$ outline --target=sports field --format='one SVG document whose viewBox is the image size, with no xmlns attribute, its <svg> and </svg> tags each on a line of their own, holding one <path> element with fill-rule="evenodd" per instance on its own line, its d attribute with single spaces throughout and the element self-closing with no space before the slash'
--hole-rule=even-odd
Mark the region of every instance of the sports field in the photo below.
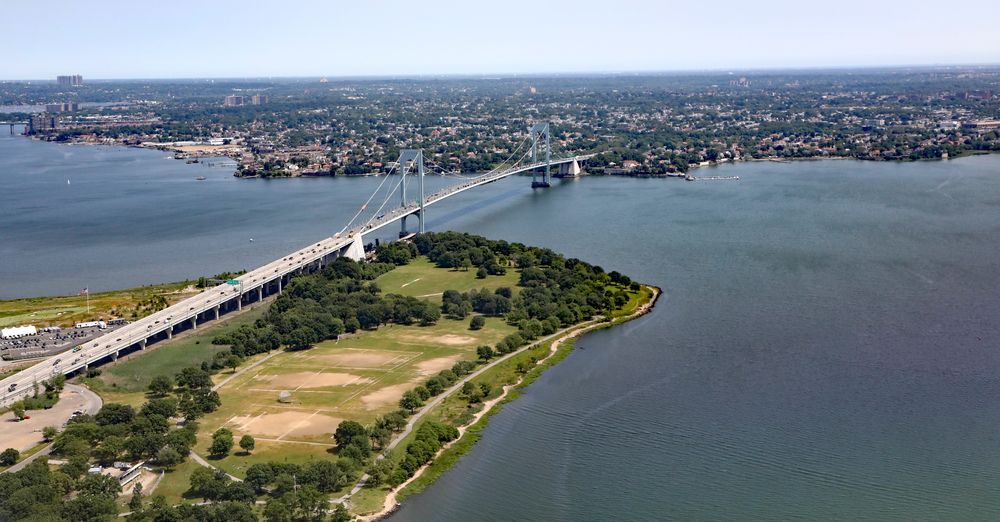
<svg viewBox="0 0 1000 522">
<path fill-rule="evenodd" d="M 425 327 L 392 325 L 321 343 L 309 350 L 279 353 L 258 366 L 236 376 L 218 390 L 222 401 L 220 409 L 202 419 L 197 452 L 206 454 L 213 431 L 224 426 L 232 430 L 237 439 L 245 433 L 255 437 L 257 445 L 252 455 L 232 454 L 214 464 L 239 477 L 251 463 L 272 460 L 301 462 L 323 457 L 333 445 L 331 435 L 342 420 L 354 420 L 368 425 L 378 416 L 397 409 L 401 396 L 436 373 L 451 366 L 458 360 L 476 358 L 476 347 L 483 344 L 493 345 L 517 329 L 498 318 L 487 318 L 483 330 L 469 330 L 469 319 L 455 320 L 443 317 L 434 325 Z M 396 293 L 438 300 L 445 289 L 465 291 L 477 288 L 515 287 L 518 275 L 512 271 L 508 275 L 476 279 L 475 273 L 436 268 L 423 258 L 380 277 L 377 281 L 384 293 Z M 216 376 L 217 383 L 231 375 L 224 372 Z"/>
</svg>

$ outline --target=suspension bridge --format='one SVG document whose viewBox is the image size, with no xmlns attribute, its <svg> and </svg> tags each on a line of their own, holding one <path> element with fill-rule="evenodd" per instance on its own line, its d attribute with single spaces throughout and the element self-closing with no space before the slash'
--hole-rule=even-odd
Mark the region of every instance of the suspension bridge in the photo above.
<svg viewBox="0 0 1000 522">
<path fill-rule="evenodd" d="M 580 173 L 580 164 L 595 154 L 552 158 L 548 122 L 532 125 L 529 133 L 502 163 L 487 173 L 469 176 L 439 170 L 440 175 L 462 179 L 457 183 L 430 194 L 424 192 L 425 163 L 422 150 L 408 149 L 401 151 L 399 159 L 368 199 L 341 230 L 333 235 L 136 321 L 128 324 L 66 352 L 51 357 L 0 381 L 0 405 L 7 405 L 34 392 L 34 386 L 58 374 L 71 375 L 97 365 L 118 359 L 120 355 L 145 350 L 149 344 L 172 338 L 174 334 L 191 329 L 197 329 L 199 325 L 280 292 L 293 275 L 321 269 L 338 257 L 344 256 L 357 260 L 365 259 L 365 237 L 395 223 L 400 222 L 399 238 L 412 236 L 407 227 L 407 218 L 414 215 L 418 220 L 418 232 L 423 232 L 427 208 L 460 193 L 522 173 L 533 172 L 532 188 L 549 188 L 552 176 L 573 177 Z M 407 179 L 416 177 L 416 194 L 408 199 Z M 398 206 L 388 207 L 398 191 Z M 382 202 L 377 208 L 374 204 L 380 196 Z M 551 171 L 554 166 L 560 170 L 554 175 Z"/>
</svg>

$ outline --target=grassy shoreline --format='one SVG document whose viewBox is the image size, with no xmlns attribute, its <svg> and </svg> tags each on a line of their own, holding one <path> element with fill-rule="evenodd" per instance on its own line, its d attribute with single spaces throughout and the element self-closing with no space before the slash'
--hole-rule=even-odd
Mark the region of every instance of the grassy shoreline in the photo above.
<svg viewBox="0 0 1000 522">
<path fill-rule="evenodd" d="M 526 349 L 510 359 L 483 373 L 479 379 L 506 382 L 489 406 L 476 412 L 479 417 L 472 423 L 462 427 L 463 433 L 459 438 L 443 448 L 429 463 L 424 466 L 409 480 L 398 488 L 365 489 L 359 492 L 361 502 L 353 502 L 356 511 L 368 520 L 378 520 L 392 513 L 405 499 L 426 489 L 452 467 L 475 446 L 491 417 L 500 411 L 503 405 L 518 398 L 521 391 L 540 377 L 543 373 L 563 360 L 573 351 L 576 339 L 589 332 L 612 327 L 639 317 L 651 311 L 663 291 L 657 287 L 643 284 L 641 293 L 620 310 L 613 313 L 609 320 L 599 320 L 583 323 L 554 338 Z M 458 398 L 454 393 L 428 413 L 429 419 L 442 420 L 441 413 L 449 408 Z M 537 360 L 525 374 L 518 376 L 515 368 L 518 362 L 535 358 L 540 351 L 548 355 Z M 377 498 L 383 499 L 375 510 L 367 511 L 357 509 L 358 505 L 371 506 Z M 552 344 L 559 344 L 553 352 Z M 396 450 L 406 445 L 400 444 Z"/>
<path fill-rule="evenodd" d="M 182 281 L 178 282 L 142 286 L 124 289 L 73 295 L 32 297 L 6 300 L 0 300 L 0 326 L 4 327 L 23 324 L 34 324 L 39 327 L 48 326 L 72 327 L 76 322 L 94 320 L 104 320 L 121 317 L 130 320 L 142 317 L 197 293 L 202 290 L 193 287 L 193 281 Z"/>
</svg>

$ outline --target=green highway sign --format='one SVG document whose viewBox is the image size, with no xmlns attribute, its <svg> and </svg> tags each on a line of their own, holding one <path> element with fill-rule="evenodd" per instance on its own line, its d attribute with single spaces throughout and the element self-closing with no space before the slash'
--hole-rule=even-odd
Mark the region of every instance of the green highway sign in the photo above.
<svg viewBox="0 0 1000 522">
<path fill-rule="evenodd" d="M 230 279 L 226 281 L 227 284 L 234 285 L 239 285 L 240 283 L 241 282 L 235 279 Z"/>
</svg>

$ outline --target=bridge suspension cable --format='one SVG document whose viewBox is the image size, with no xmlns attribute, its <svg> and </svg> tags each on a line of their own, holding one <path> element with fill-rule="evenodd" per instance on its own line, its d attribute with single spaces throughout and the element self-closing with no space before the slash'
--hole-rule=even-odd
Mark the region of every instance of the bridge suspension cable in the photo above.
<svg viewBox="0 0 1000 522">
<path fill-rule="evenodd" d="M 394 165 L 386 175 L 382 181 L 368 199 L 348 222 L 338 233 L 342 233 L 350 227 L 361 213 L 365 210 L 385 183 L 390 177 L 392 173 L 398 165 Z"/>
</svg>

